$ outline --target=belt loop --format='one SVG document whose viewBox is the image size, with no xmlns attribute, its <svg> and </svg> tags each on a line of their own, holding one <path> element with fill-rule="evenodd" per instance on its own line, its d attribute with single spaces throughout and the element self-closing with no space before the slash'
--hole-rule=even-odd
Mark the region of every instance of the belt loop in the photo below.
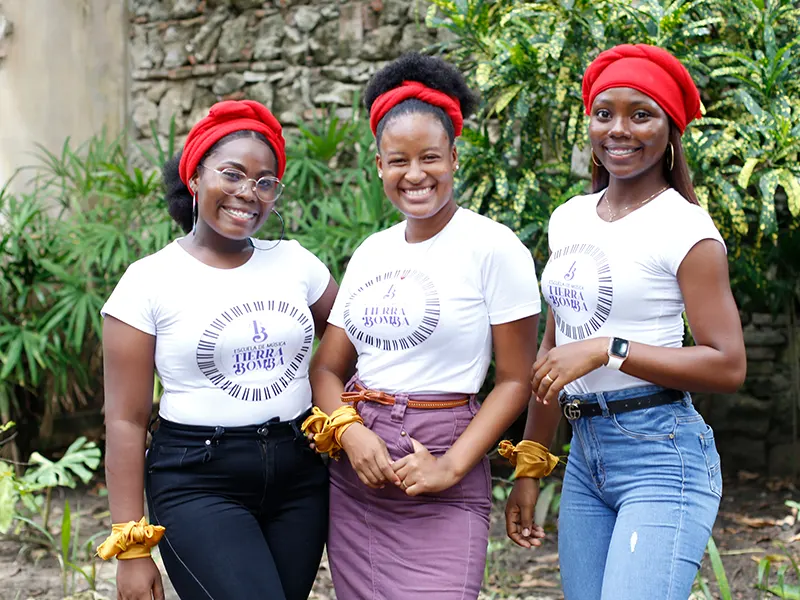
<svg viewBox="0 0 800 600">
<path fill-rule="evenodd" d="M 210 443 L 214 445 L 218 445 L 219 441 L 225 433 L 225 429 L 221 426 L 216 426 L 215 431 L 210 440 Z"/>
<path fill-rule="evenodd" d="M 394 395 L 395 403 L 392 407 L 391 415 L 391 419 L 396 422 L 403 422 L 409 399 L 408 394 L 402 393 Z"/>
<path fill-rule="evenodd" d="M 298 423 L 298 419 L 293 419 L 291 422 L 291 426 L 294 433 L 295 440 L 302 438 L 306 438 L 302 432 Z"/>
<path fill-rule="evenodd" d="M 604 392 L 596 392 L 596 396 L 604 418 L 610 418 L 610 414 Z"/>
</svg>

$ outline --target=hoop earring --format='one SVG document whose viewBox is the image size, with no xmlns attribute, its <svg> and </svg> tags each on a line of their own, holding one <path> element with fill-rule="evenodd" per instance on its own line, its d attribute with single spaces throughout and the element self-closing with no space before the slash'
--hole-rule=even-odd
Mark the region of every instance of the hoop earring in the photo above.
<svg viewBox="0 0 800 600">
<path fill-rule="evenodd" d="M 197 197 L 196 193 L 193 194 L 192 213 L 192 235 L 194 235 L 196 230 L 196 226 L 198 218 L 198 214 Z"/>
<path fill-rule="evenodd" d="M 602 165 L 602 163 L 598 162 L 596 157 L 593 151 L 591 151 L 591 159 L 593 164 L 597 167 L 601 167 Z"/>
<path fill-rule="evenodd" d="M 674 167 L 674 154 L 675 156 L 674 147 L 672 143 L 673 142 L 669 142 L 669 147 L 671 152 L 670 155 L 670 161 L 669 170 L 672 171 Z"/>
<path fill-rule="evenodd" d="M 283 241 L 285 232 L 285 224 L 284 220 L 279 212 L 273 207 L 270 211 L 277 216 L 280 221 L 281 225 L 281 231 L 279 239 L 273 244 L 268 248 L 263 249 L 264 251 L 268 251 L 273 249 L 280 244 L 281 241 Z"/>
</svg>

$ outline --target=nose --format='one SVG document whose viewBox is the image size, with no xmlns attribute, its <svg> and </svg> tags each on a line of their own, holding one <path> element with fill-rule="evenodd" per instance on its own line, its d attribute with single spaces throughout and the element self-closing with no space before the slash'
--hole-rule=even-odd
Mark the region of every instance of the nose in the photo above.
<svg viewBox="0 0 800 600">
<path fill-rule="evenodd" d="M 237 197 L 250 202 L 256 202 L 258 199 L 255 193 L 255 187 L 257 183 L 254 179 L 246 179 L 242 184 L 238 194 L 236 194 Z"/>
<path fill-rule="evenodd" d="M 418 183 L 424 180 L 426 176 L 426 174 L 421 168 L 420 162 L 416 160 L 412 160 L 409 165 L 408 169 L 404 176 L 407 181 L 414 184 Z"/>
<path fill-rule="evenodd" d="M 629 137 L 630 135 L 629 123 L 627 117 L 620 115 L 613 118 L 609 132 L 610 137 Z"/>
</svg>

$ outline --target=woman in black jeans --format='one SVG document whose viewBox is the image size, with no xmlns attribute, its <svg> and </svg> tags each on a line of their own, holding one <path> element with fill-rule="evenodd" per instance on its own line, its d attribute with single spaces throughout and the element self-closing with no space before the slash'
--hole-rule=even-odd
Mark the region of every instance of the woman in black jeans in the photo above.
<svg viewBox="0 0 800 600">
<path fill-rule="evenodd" d="M 182 599 L 243 600 L 247 599 L 298 600 L 307 598 L 314 581 L 327 531 L 328 471 L 300 432 L 300 425 L 309 412 L 312 397 L 307 374 L 314 334 L 321 337 L 337 288 L 324 264 L 294 241 L 265 242 L 251 238 L 273 211 L 281 191 L 285 157 L 281 126 L 264 106 L 250 101 L 218 103 L 190 132 L 182 153 L 163 168 L 170 213 L 188 234 L 130 266 L 103 309 L 107 448 L 107 482 L 115 533 L 100 549 L 101 556 L 121 559 L 116 570 L 119 600 L 163 599 L 160 575 L 148 552 L 165 529 L 159 547 L 172 583 Z M 152 443 L 145 460 L 145 440 L 152 407 L 154 370 L 158 372 L 164 389 Z M 150 518 L 156 528 L 144 521 L 143 492 L 146 487 Z"/>
</svg>

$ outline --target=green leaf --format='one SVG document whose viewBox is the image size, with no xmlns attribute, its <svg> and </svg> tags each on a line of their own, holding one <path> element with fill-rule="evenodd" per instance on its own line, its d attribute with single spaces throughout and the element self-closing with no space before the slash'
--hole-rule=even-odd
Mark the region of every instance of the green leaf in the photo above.
<svg viewBox="0 0 800 600">
<path fill-rule="evenodd" d="M 764 172 L 759 181 L 759 187 L 762 198 L 760 220 L 760 229 L 766 235 L 774 237 L 777 233 L 777 223 L 774 200 L 776 188 L 780 183 L 780 176 L 779 172 L 775 170 Z"/>
<path fill-rule="evenodd" d="M 712 536 L 708 542 L 707 548 L 719 589 L 720 596 L 721 600 L 732 600 L 729 582 L 718 550 Z"/>
<path fill-rule="evenodd" d="M 25 473 L 24 480 L 46 487 L 55 487 L 60 486 L 72 488 L 76 486 L 75 475 L 85 484 L 89 482 L 93 471 L 99 466 L 101 453 L 94 442 L 87 442 L 85 437 L 79 437 L 67 450 L 62 458 L 56 462 L 52 462 L 37 452 L 32 453 L 29 461 L 34 467 Z"/>
<path fill-rule="evenodd" d="M 12 466 L 0 460 L 0 534 L 6 534 L 10 529 L 14 519 L 15 509 L 19 495 L 16 487 L 14 483 L 15 477 L 14 470 Z"/>
<path fill-rule="evenodd" d="M 780 184 L 784 189 L 787 196 L 787 202 L 789 210 L 792 216 L 796 217 L 800 216 L 800 178 L 786 168 L 779 171 Z"/>
<path fill-rule="evenodd" d="M 61 524 L 61 532 L 60 536 L 61 546 L 61 554 L 64 561 L 68 561 L 70 554 L 71 524 L 71 514 L 69 501 L 65 499 L 63 514 Z"/>
<path fill-rule="evenodd" d="M 760 162 L 760 158 L 751 157 L 746 160 L 740 172 L 737 180 L 740 187 L 746 189 L 755 167 Z"/>
<path fill-rule="evenodd" d="M 502 94 L 500 96 L 494 105 L 493 112 L 500 114 L 524 87 L 523 84 L 517 84 L 512 86 Z"/>
</svg>

